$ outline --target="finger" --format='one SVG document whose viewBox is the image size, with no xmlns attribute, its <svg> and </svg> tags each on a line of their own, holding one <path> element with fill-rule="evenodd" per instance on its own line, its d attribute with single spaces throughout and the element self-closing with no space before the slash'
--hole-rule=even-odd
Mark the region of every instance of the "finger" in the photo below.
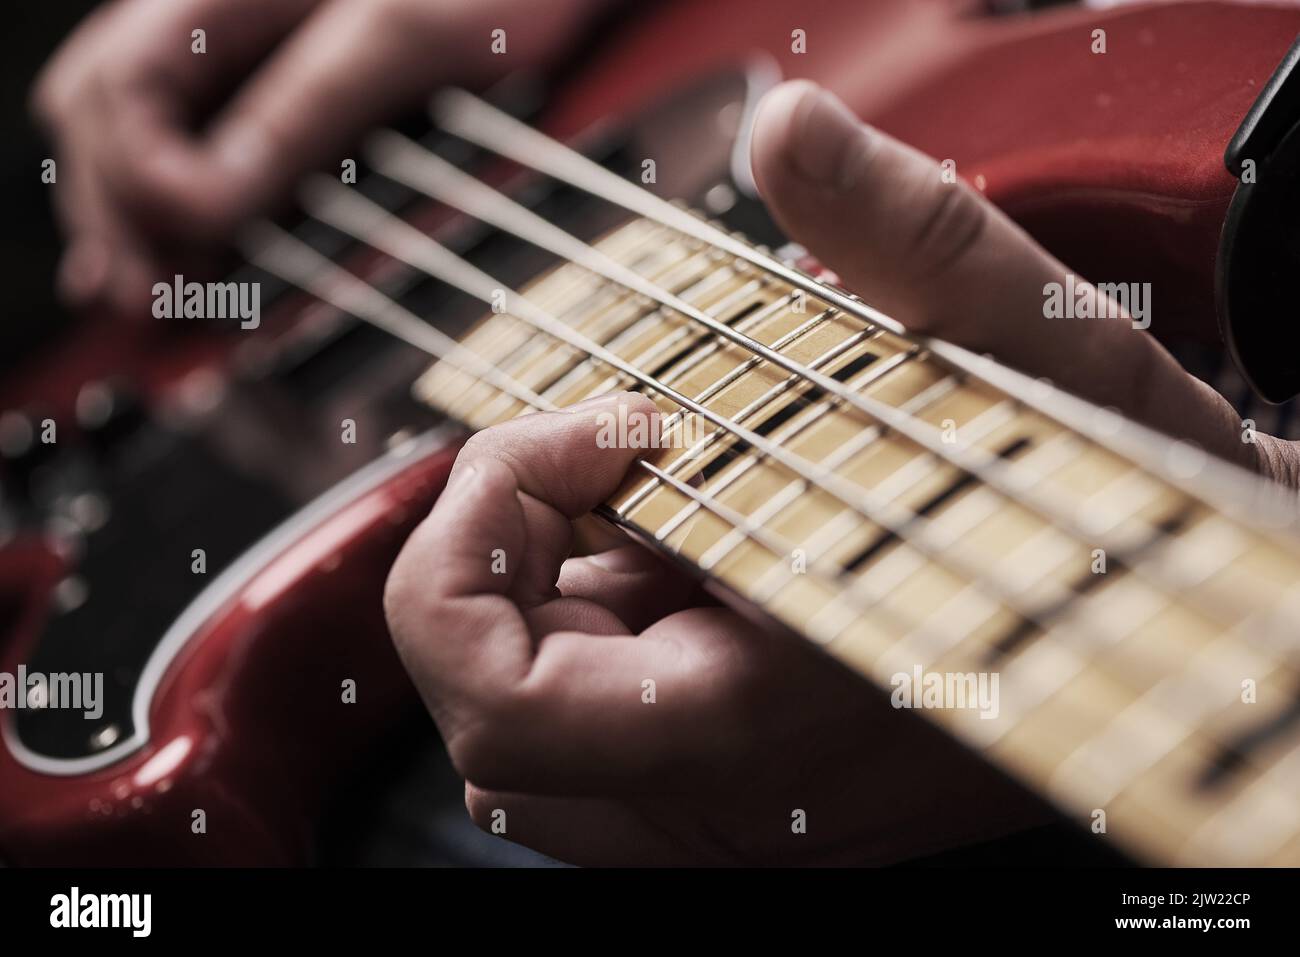
<svg viewBox="0 0 1300 957">
<path fill-rule="evenodd" d="M 190 142 L 165 141 L 134 151 L 147 172 L 134 199 L 158 217 L 179 213 L 214 233 L 227 233 L 241 221 L 269 206 L 308 170 L 328 161 L 364 128 L 383 119 L 429 89 L 440 70 L 454 68 L 456 49 L 432 51 L 431 38 L 394 17 L 395 4 L 359 3 L 335 0 L 318 7 L 227 102 L 202 139 Z M 122 169 L 124 184 L 133 185 Z"/>
<path fill-rule="evenodd" d="M 83 20 L 42 69 L 31 89 L 30 106 L 34 117 L 56 131 L 71 123 L 74 116 L 91 117 L 92 111 L 78 109 L 88 89 L 104 85 L 141 92 L 165 92 L 178 99 L 200 105 L 196 100 L 220 90 L 235 75 L 262 56 L 274 37 L 321 0 L 279 0 L 271 5 L 262 0 L 120 0 L 101 4 Z M 202 53 L 195 50 L 193 30 L 203 30 L 205 45 Z"/>
<path fill-rule="evenodd" d="M 258 205 L 262 197 L 245 196 L 255 183 L 244 182 L 238 174 L 256 178 L 272 170 L 276 157 L 267 155 L 258 168 L 247 168 L 243 156 L 228 164 L 211 160 L 205 137 L 193 135 L 192 128 L 202 127 L 209 101 L 220 99 L 321 1 L 293 0 L 267 5 L 261 0 L 192 0 L 181 8 L 165 11 L 133 10 L 137 33 L 131 36 L 123 67 L 109 73 L 107 88 L 109 107 L 101 138 L 100 170 L 109 191 L 142 232 L 159 236 L 221 237 Z M 193 52 L 191 31 L 200 25 L 205 32 L 203 53 Z"/>
<path fill-rule="evenodd" d="M 1241 421 L 1229 404 L 1210 387 L 1188 375 L 1153 337 L 1135 329 L 1128 318 L 1086 320 L 1046 319 L 1045 288 L 1050 283 L 1065 287 L 1068 271 L 990 203 L 961 182 L 945 182 L 937 162 L 861 123 L 838 99 L 805 80 L 784 84 L 767 95 L 757 114 L 753 139 L 754 170 L 765 199 L 786 231 L 841 277 L 845 284 L 917 332 L 939 336 L 1054 381 L 1057 385 L 1231 459 L 1253 466 L 1254 452 L 1240 441 Z"/>
<path fill-rule="evenodd" d="M 63 117 L 67 115 L 84 89 L 86 78 L 98 60 L 95 52 L 105 48 L 110 30 L 109 23 L 121 12 L 121 2 L 107 2 L 90 11 L 44 65 L 32 84 L 28 100 L 29 112 L 48 135 L 55 135 Z"/>
<path fill-rule="evenodd" d="M 566 596 L 582 598 L 608 609 L 633 632 L 640 632 L 658 620 L 684 608 L 699 604 L 703 599 L 697 580 L 640 545 L 634 543 L 592 555 L 569 559 L 562 568 L 558 585 L 560 592 Z"/>
<path fill-rule="evenodd" d="M 149 242 L 134 232 L 130 220 L 122 217 L 114 203 L 107 195 L 88 154 L 75 148 L 58 150 L 63 178 L 55 185 L 54 202 L 56 215 L 67 244 L 56 273 L 55 286 L 58 297 L 68 308 L 79 309 L 97 306 L 123 316 L 142 319 L 149 315 L 150 288 L 164 272 Z M 80 160 L 64 160 L 62 156 L 78 156 Z"/>
<path fill-rule="evenodd" d="M 262 206 L 324 157 L 330 157 L 362 131 L 415 102 L 450 77 L 470 85 L 500 74 L 502 61 L 489 46 L 496 29 L 508 37 L 511 69 L 525 69 L 537 65 L 581 22 L 593 6 L 589 0 L 557 0 L 547 4 L 545 17 L 537 17 L 528 4 L 492 4 L 333 0 L 315 12 L 238 93 L 213 126 L 207 151 L 239 186 L 242 196 L 227 196 L 240 211 Z"/>
<path fill-rule="evenodd" d="M 55 182 L 53 198 L 56 217 L 67 240 L 67 246 L 56 275 L 56 290 L 61 300 L 71 308 L 82 308 L 94 304 L 110 304 L 123 311 L 143 304 L 145 294 L 155 274 L 152 256 L 118 214 L 96 170 L 94 155 L 99 146 L 94 141 L 94 127 L 74 128 L 58 140 L 56 151 L 62 176 Z"/>
<path fill-rule="evenodd" d="M 84 22 L 56 54 L 33 86 L 30 109 L 55 142 L 61 174 L 55 192 L 56 211 L 69 245 L 56 282 L 60 296 L 72 307 L 96 303 L 124 313 L 140 312 L 148 303 L 148 289 L 162 272 L 152 242 L 162 223 L 173 229 L 186 218 L 173 208 L 160 210 L 151 205 L 151 171 L 187 142 L 189 124 L 196 120 L 205 102 L 261 55 L 277 33 L 316 0 L 289 0 L 268 6 L 259 0 L 135 0 L 103 5 Z M 192 48 L 191 30 L 204 29 L 211 44 L 200 54 Z M 187 184 L 190 195 L 204 192 L 203 182 Z"/>
<path fill-rule="evenodd" d="M 527 619 L 509 595 L 518 572 L 510 562 L 493 570 L 493 554 L 517 555 L 532 539 L 520 493 L 568 517 L 590 508 L 616 488 L 636 451 L 598 448 L 599 415 L 630 397 L 616 396 L 572 412 L 530 416 L 481 433 L 466 446 L 438 503 L 407 544 L 392 571 L 384 599 L 396 645 L 439 726 L 457 769 L 476 784 L 500 790 L 584 795 L 684 789 L 727 762 L 731 747 L 756 730 L 751 718 L 756 684 L 772 660 L 761 635 L 734 613 L 722 608 L 693 608 L 661 620 L 640 636 L 569 630 L 547 632 L 536 641 Z M 636 396 L 637 410 L 653 414 L 650 401 Z M 526 612 L 529 618 L 550 609 L 548 602 Z"/>
<path fill-rule="evenodd" d="M 500 572 L 506 563 L 515 565 L 506 594 L 522 609 L 535 608 L 560 596 L 557 586 L 557 571 L 572 550 L 573 529 L 571 520 L 548 504 L 520 491 L 518 497 L 527 534 L 523 545 L 512 553 L 503 549 L 495 555 L 494 572 Z"/>
<path fill-rule="evenodd" d="M 567 411 L 529 416 L 478 434 L 464 447 L 438 504 L 412 535 L 391 571 L 384 598 L 390 626 L 398 647 L 445 734 L 455 734 L 458 714 L 473 713 L 513 693 L 530 668 L 534 645 L 527 625 L 510 594 L 520 580 L 543 580 L 535 563 L 549 560 L 552 588 L 565 555 L 544 539 L 575 516 L 591 509 L 615 490 L 638 449 L 600 447 L 596 440 L 603 416 L 623 405 L 646 413 L 654 404 L 640 395 L 618 394 Z"/>
<path fill-rule="evenodd" d="M 559 631 L 572 631 L 594 636 L 603 635 L 627 635 L 631 633 L 627 625 L 609 609 L 600 604 L 583 598 L 563 596 L 526 611 L 523 615 L 532 633 L 539 642 L 547 635 Z"/>
<path fill-rule="evenodd" d="M 466 779 L 489 789 L 547 795 L 601 796 L 624 795 L 678 795 L 729 780 L 752 752 L 755 739 L 771 730 L 754 717 L 773 681 L 791 678 L 775 645 L 777 636 L 764 635 L 730 609 L 697 607 L 669 616 L 639 636 L 594 636 L 570 631 L 551 632 L 541 639 L 526 674 L 511 689 L 445 740 L 455 766 Z"/>
</svg>

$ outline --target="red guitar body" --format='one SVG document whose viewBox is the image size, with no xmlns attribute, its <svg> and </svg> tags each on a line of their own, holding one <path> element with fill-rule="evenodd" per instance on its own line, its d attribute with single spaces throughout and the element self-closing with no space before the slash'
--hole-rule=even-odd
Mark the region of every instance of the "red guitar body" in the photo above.
<svg viewBox="0 0 1300 957">
<path fill-rule="evenodd" d="M 1065 5 L 1031 15 L 993 16 L 976 3 L 810 0 L 798 4 L 713 0 L 668 3 L 603 37 L 550 103 L 541 125 L 561 138 L 622 119 L 702 76 L 765 56 L 786 76 L 808 76 L 835 89 L 868 120 L 955 167 L 1081 275 L 1117 281 L 1151 280 L 1166 323 L 1152 332 L 1214 340 L 1214 255 L 1236 180 L 1223 167 L 1224 148 L 1300 28 L 1300 7 L 1218 2 L 1138 5 L 1092 11 Z M 16 712 L 0 711 L 0 860 L 20 864 L 204 863 L 283 864 L 308 862 L 322 801 L 364 750 L 419 707 L 386 636 L 381 604 L 383 581 L 402 540 L 434 503 L 458 448 L 458 432 L 448 427 L 405 440 L 333 446 L 314 476 L 295 485 L 302 507 L 244 544 L 137 658 L 130 715 L 89 745 L 54 743 L 46 754 L 23 737 Z M 58 425 L 59 446 L 78 444 L 78 396 L 87 382 L 117 378 L 130 383 L 147 415 L 172 420 L 178 407 L 220 419 L 231 381 L 256 363 L 244 337 L 168 330 L 160 321 L 130 327 L 91 318 L 2 386 L 0 409 L 31 409 Z M 0 671 L 12 674 L 33 660 L 78 575 L 93 596 L 100 583 L 80 568 L 82 547 L 29 522 L 0 547 Z M 281 343 L 308 335 L 319 313 L 303 297 L 282 299 L 262 329 Z M 354 263 L 367 276 L 384 267 L 371 257 Z M 1093 53 L 1094 30 L 1105 30 L 1106 53 Z M 804 30 L 806 53 L 792 52 L 794 30 Z M 195 833 L 195 811 L 203 811 L 207 834 Z"/>
</svg>

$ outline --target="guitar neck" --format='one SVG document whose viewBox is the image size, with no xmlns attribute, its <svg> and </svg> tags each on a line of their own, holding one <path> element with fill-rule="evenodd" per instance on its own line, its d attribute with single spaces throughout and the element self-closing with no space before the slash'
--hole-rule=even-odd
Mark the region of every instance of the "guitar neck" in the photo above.
<svg viewBox="0 0 1300 957">
<path fill-rule="evenodd" d="M 918 340 L 845 306 L 845 294 L 767 270 L 669 226 L 638 216 L 594 244 L 610 260 L 744 337 L 798 363 L 798 372 L 573 262 L 559 265 L 520 292 L 520 298 L 622 361 L 616 366 L 505 311 L 488 315 L 461 340 L 461 357 L 437 362 L 416 385 L 419 397 L 475 428 L 619 388 L 641 388 L 663 410 L 660 440 L 601 511 L 608 519 L 684 561 L 870 679 L 900 706 L 916 708 L 1095 831 L 1111 834 L 1139 857 L 1175 863 L 1300 863 L 1300 700 L 1287 622 L 1300 610 L 1300 559 L 1291 541 L 1221 507 L 1222 499 L 1260 488 L 1189 447 L 1148 433 L 943 344 Z M 639 424 L 610 422 L 610 442 Z M 468 353 L 496 373 L 479 375 Z"/>
<path fill-rule="evenodd" d="M 632 215 L 591 246 L 395 133 L 372 136 L 367 159 L 381 174 L 560 258 L 560 263 L 516 293 L 393 213 L 322 177 L 302 193 L 308 215 L 494 308 L 457 342 L 377 289 L 269 223 L 251 230 L 241 243 L 251 262 L 440 359 L 415 384 L 418 397 L 477 429 L 621 388 L 641 389 L 662 411 L 657 447 L 644 454 L 600 513 L 863 674 L 899 706 L 915 708 L 1096 832 L 1112 835 L 1139 858 L 1182 864 L 1300 864 L 1300 694 L 1292 623 L 1300 617 L 1300 547 L 1285 526 L 1295 521 L 1294 498 L 1226 464 L 944 342 L 918 338 L 864 303 L 642 189 L 462 92 L 445 91 L 433 108 L 444 130 Z M 630 444 L 641 423 L 611 421 L 596 441 Z"/>
</svg>

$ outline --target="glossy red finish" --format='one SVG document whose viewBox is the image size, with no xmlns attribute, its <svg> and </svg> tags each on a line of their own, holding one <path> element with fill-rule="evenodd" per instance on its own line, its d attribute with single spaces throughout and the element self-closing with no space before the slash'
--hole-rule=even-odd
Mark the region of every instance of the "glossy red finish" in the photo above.
<svg viewBox="0 0 1300 957">
<path fill-rule="evenodd" d="M 809 77 L 835 90 L 865 119 L 939 159 L 955 159 L 958 173 L 981 189 L 1080 275 L 1099 281 L 1150 281 L 1158 311 L 1151 332 L 1217 341 L 1212 276 L 1220 229 L 1235 182 L 1223 166 L 1223 153 L 1240 120 L 1300 30 L 1300 5 L 1214 2 L 1136 4 L 1097 10 L 1063 6 L 1027 16 L 977 16 L 980 4 L 950 0 L 808 0 L 798 3 L 676 2 L 620 42 L 603 43 L 600 57 L 556 108 L 551 128 L 561 135 L 578 131 L 597 118 L 633 111 L 672 84 L 761 50 L 776 61 L 785 77 Z M 807 53 L 791 52 L 793 29 L 806 31 Z M 1106 31 L 1107 53 L 1092 53 L 1092 30 Z"/>
<path fill-rule="evenodd" d="M 1154 282 L 1162 315 L 1152 332 L 1172 331 L 1214 340 L 1212 267 L 1223 215 L 1235 184 L 1222 165 L 1222 154 L 1240 119 L 1300 29 L 1300 3 L 1204 2 L 1135 4 L 1099 10 L 1060 7 L 1029 15 L 991 17 L 976 0 L 809 0 L 797 3 L 734 0 L 670 0 L 602 42 L 549 108 L 545 126 L 556 135 L 570 136 L 597 122 L 629 114 L 694 77 L 762 54 L 774 60 L 785 77 L 810 77 L 839 92 L 864 118 L 937 157 L 955 159 L 958 170 L 1080 274 L 1097 280 Z M 161 323 L 128 326 L 90 321 L 0 383 L 0 409 L 36 400 L 56 414 L 69 413 L 79 384 L 114 371 L 125 373 L 149 395 L 165 390 L 199 366 L 220 367 L 240 337 L 178 333 Z M 1108 53 L 1091 53 L 1091 32 L 1106 29 Z M 807 53 L 791 53 L 790 33 L 807 31 Z"/>
<path fill-rule="evenodd" d="M 1300 27 L 1298 7 L 1196 3 L 1050 12 L 1009 18 L 976 17 L 976 3 L 938 0 L 805 0 L 799 4 L 678 0 L 607 39 L 554 103 L 546 125 L 561 136 L 630 112 L 692 77 L 766 50 L 788 76 L 810 76 L 839 91 L 863 116 L 940 158 L 954 158 L 959 170 L 1083 275 L 1112 281 L 1151 280 L 1168 327 L 1205 336 L 1212 327 L 1210 286 L 1214 247 L 1233 182 L 1221 165 L 1222 152 L 1238 121 Z M 311 823 L 338 772 L 414 700 L 384 633 L 380 596 L 388 566 L 406 534 L 435 498 L 455 454 L 452 446 L 415 462 L 388 483 L 358 498 L 271 561 L 244 592 L 196 633 L 171 668 L 153 704 L 151 741 L 141 751 L 98 773 L 62 778 L 33 773 L 0 747 L 0 856 L 18 863 L 293 863 L 307 859 Z M 37 402 L 65 415 L 82 381 L 123 371 L 155 398 L 198 368 L 226 365 L 238 339 L 176 334 L 158 324 L 136 327 L 92 323 L 0 387 L 0 408 Z M 12 670 L 37 627 L 47 589 L 61 574 L 58 559 L 29 542 L 0 549 L 0 604 L 28 602 L 20 634 L 3 637 L 0 660 Z M 358 681 L 359 703 L 342 705 L 339 684 L 348 676 Z M 1090 53 L 1091 30 L 1106 29 L 1108 54 Z M 208 835 L 191 834 L 191 811 L 207 811 Z M 790 52 L 793 29 L 807 31 L 808 53 Z M 288 303 L 294 321 L 311 321 Z"/>
<path fill-rule="evenodd" d="M 289 864 L 309 860 L 313 824 L 334 780 L 366 746 L 408 714 L 416 699 L 388 639 L 382 612 L 382 587 L 394 555 L 440 492 L 459 445 L 453 442 L 409 463 L 397 475 L 357 497 L 283 549 L 241 593 L 199 629 L 171 667 L 152 704 L 150 743 L 135 754 L 100 772 L 69 777 L 50 776 L 25 768 L 5 748 L 0 750 L 0 849 L 6 862 L 52 864 L 121 863 Z M 32 543 L 0 552 L 0 580 L 15 581 L 7 572 L 38 568 L 29 588 L 23 635 L 6 647 L 1 667 L 13 673 L 44 612 L 43 586 L 58 579 L 60 562 Z M 193 810 L 205 810 L 207 834 L 191 833 Z M 357 703 L 342 703 L 343 680 L 356 680 Z"/>
</svg>

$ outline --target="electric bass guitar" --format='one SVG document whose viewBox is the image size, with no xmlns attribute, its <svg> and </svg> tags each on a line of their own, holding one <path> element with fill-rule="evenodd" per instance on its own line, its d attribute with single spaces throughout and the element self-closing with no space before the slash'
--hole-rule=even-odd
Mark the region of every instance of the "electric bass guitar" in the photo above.
<svg viewBox="0 0 1300 957">
<path fill-rule="evenodd" d="M 601 44 L 538 114 L 507 84 L 482 97 L 450 89 L 434 95 L 431 130 L 377 131 L 358 145 L 359 183 L 318 175 L 301 186 L 297 218 L 249 224 L 235 281 L 259 283 L 264 322 L 178 333 L 161 321 L 126 330 L 92 322 L 4 387 L 0 672 L 104 677 L 98 716 L 31 698 L 0 713 L 0 856 L 13 863 L 295 863 L 311 859 L 314 823 L 333 788 L 418 705 L 383 627 L 381 587 L 398 547 L 433 503 L 467 431 L 621 387 L 647 392 L 664 411 L 664 447 L 646 454 L 598 515 L 701 575 L 719 593 L 801 636 L 888 692 L 901 675 L 1000 676 L 998 709 L 922 708 L 921 715 L 1138 860 L 1182 864 L 1300 863 L 1300 546 L 1292 503 L 1260 480 L 981 356 L 912 334 L 786 247 L 757 201 L 747 164 L 746 125 L 758 96 L 782 75 L 808 75 L 839 91 L 865 118 L 955 167 L 1080 274 L 1146 277 L 1192 338 L 1223 320 L 1231 347 L 1261 394 L 1288 399 L 1300 382 L 1262 324 L 1289 247 L 1276 242 L 1277 202 L 1293 203 L 1300 121 L 1286 51 L 1300 28 L 1300 7 L 1215 2 L 1004 14 L 976 4 L 826 2 L 786 11 L 724 1 L 672 4 Z M 1089 40 L 1100 28 L 1110 47 L 1142 56 L 1094 55 Z M 213 835 L 193 836 L 199 808 Z"/>
</svg>

